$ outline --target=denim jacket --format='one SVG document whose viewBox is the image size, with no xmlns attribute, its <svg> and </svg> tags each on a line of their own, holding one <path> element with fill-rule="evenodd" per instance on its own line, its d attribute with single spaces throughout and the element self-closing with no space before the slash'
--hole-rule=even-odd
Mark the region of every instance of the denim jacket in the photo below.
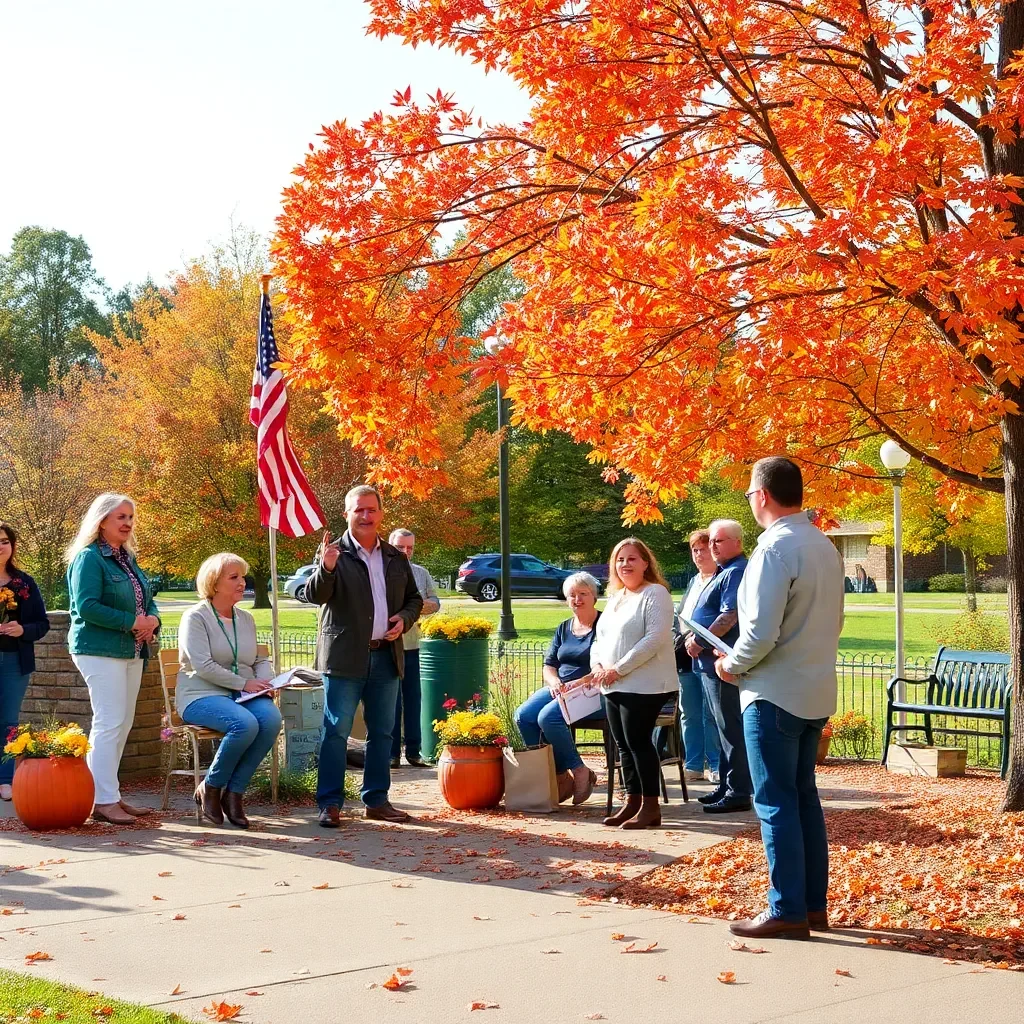
<svg viewBox="0 0 1024 1024">
<path fill-rule="evenodd" d="M 68 571 L 68 582 L 71 625 L 68 636 L 69 653 L 128 659 L 134 659 L 136 644 L 132 631 L 136 618 L 135 591 L 128 576 L 113 556 L 113 549 L 99 539 L 78 553 Z M 134 573 L 142 586 L 146 615 L 159 616 L 148 579 L 131 558 Z M 145 645 L 141 654 L 145 660 L 149 655 Z"/>
</svg>

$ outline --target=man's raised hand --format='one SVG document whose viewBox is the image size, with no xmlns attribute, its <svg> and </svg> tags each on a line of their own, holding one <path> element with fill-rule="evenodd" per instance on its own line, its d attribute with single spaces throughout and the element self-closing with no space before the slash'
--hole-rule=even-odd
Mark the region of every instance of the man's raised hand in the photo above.
<svg viewBox="0 0 1024 1024">
<path fill-rule="evenodd" d="M 325 531 L 320 546 L 318 553 L 318 557 L 325 570 L 330 572 L 334 570 L 337 564 L 340 553 L 340 540 L 332 543 L 331 536 L 329 531 Z"/>
</svg>

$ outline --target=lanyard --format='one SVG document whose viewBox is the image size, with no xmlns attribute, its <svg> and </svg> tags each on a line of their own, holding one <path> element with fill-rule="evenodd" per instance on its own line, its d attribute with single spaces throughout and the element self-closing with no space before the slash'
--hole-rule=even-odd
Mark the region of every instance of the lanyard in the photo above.
<svg viewBox="0 0 1024 1024">
<path fill-rule="evenodd" d="M 228 643 L 233 655 L 232 667 L 232 671 L 237 677 L 238 673 L 238 649 L 237 622 L 234 608 L 232 608 L 232 622 L 234 638 L 233 644 L 227 633 L 220 615 L 213 606 L 211 601 L 211 608 L 225 639 Z"/>
</svg>

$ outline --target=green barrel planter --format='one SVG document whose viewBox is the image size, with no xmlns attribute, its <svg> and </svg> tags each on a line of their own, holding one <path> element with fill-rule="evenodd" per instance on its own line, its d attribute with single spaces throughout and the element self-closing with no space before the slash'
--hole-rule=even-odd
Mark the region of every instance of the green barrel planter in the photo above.
<svg viewBox="0 0 1024 1024">
<path fill-rule="evenodd" d="M 446 639 L 421 637 L 420 643 L 421 703 L 421 725 L 424 755 L 431 756 L 437 743 L 432 721 L 446 717 L 443 705 L 447 699 L 453 698 L 463 705 L 478 692 L 486 705 L 489 669 L 488 638 L 465 639 L 455 643 Z"/>
</svg>

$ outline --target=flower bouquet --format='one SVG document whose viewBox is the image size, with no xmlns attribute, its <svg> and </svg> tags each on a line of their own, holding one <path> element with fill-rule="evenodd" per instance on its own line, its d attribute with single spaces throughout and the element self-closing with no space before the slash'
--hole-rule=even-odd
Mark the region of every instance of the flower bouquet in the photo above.
<svg viewBox="0 0 1024 1024">
<path fill-rule="evenodd" d="M 443 703 L 447 718 L 433 721 L 433 727 L 443 751 L 438 761 L 440 790 L 445 800 L 453 808 L 462 810 L 490 808 L 498 804 L 504 790 L 504 778 L 502 770 L 502 750 L 508 743 L 498 716 L 483 709 L 480 694 L 474 694 L 461 709 L 453 697 Z"/>
</svg>

